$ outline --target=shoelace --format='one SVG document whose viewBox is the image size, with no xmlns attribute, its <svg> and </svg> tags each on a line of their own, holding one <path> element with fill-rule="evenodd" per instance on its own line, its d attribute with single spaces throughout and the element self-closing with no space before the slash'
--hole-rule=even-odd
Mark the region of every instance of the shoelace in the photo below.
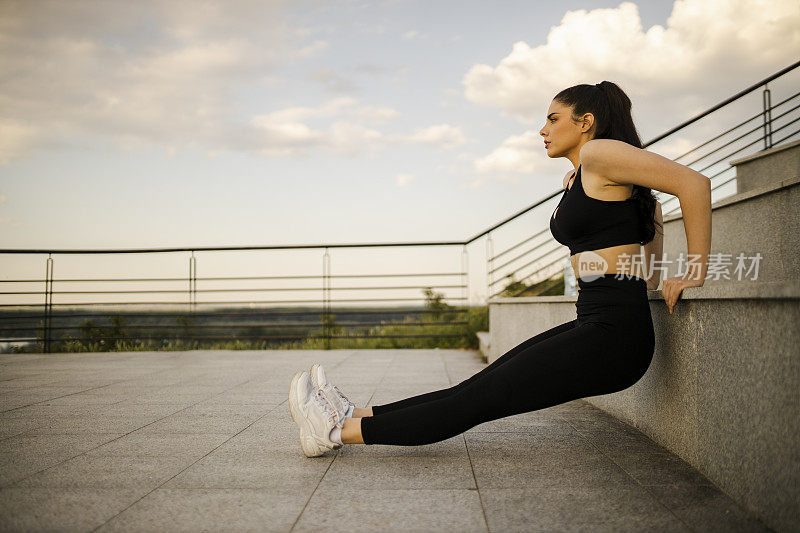
<svg viewBox="0 0 800 533">
<path fill-rule="evenodd" d="M 321 388 L 317 390 L 324 396 L 324 398 L 328 401 L 324 402 L 330 406 L 333 410 L 335 412 L 336 424 L 342 423 L 342 415 L 340 415 L 336 406 L 337 402 L 331 399 L 327 392 L 325 388 Z"/>
<path fill-rule="evenodd" d="M 347 402 L 348 406 L 353 404 L 353 402 L 349 400 L 349 398 L 343 394 L 339 388 L 335 385 L 333 385 L 333 389 Z"/>
<path fill-rule="evenodd" d="M 338 414 L 334 408 L 326 397 L 321 389 L 318 389 L 314 397 L 317 403 L 325 414 L 329 422 L 334 422 L 334 424 L 338 424 Z"/>
</svg>

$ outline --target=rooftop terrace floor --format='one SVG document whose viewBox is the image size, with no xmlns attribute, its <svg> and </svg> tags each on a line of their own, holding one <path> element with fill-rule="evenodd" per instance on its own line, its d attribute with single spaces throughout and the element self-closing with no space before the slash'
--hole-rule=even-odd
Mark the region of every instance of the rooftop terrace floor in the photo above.
<svg viewBox="0 0 800 533">
<path fill-rule="evenodd" d="M 215 351 L 0 355 L 0 530 L 133 531 L 634 531 L 769 531 L 695 469 L 632 427 L 581 400 L 482 424 L 448 440 L 424 446 L 348 445 L 314 459 L 303 456 L 287 403 L 288 384 L 294 372 L 322 362 L 331 381 L 359 406 L 376 405 L 456 384 L 486 366 L 477 352 L 456 350 L 334 350 L 330 351 Z"/>
</svg>

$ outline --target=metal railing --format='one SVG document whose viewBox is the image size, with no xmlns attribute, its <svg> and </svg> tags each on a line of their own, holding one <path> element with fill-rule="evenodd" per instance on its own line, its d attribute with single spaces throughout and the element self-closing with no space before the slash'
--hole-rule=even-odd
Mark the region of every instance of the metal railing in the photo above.
<svg viewBox="0 0 800 533">
<path fill-rule="evenodd" d="M 40 342 L 44 352 L 50 352 L 53 345 L 69 341 L 87 346 L 87 341 L 100 344 L 93 349 L 118 345 L 117 340 L 158 348 L 169 342 L 184 341 L 204 341 L 197 346 L 220 340 L 257 341 L 244 347 L 291 348 L 287 341 L 319 341 L 304 346 L 330 349 L 335 339 L 388 339 L 435 338 L 437 345 L 464 347 L 469 344 L 468 319 L 468 257 L 463 242 L 430 242 L 426 243 L 295 245 L 101 250 L 0 250 L 0 254 L 47 254 L 45 279 L 3 279 L 0 284 L 44 283 L 45 290 L 3 291 L 0 296 L 16 298 L 44 296 L 44 303 L 0 303 L 0 341 Z M 461 246 L 461 268 L 442 272 L 346 274 L 334 275 L 331 270 L 331 249 L 365 248 L 418 247 L 425 250 Z M 164 277 L 54 278 L 54 255 L 91 254 L 153 254 L 157 256 L 188 251 L 188 277 Z M 205 252 L 246 251 L 322 250 L 322 273 L 317 275 L 224 276 L 198 277 L 198 253 Z M 116 283 L 185 284 L 183 288 L 101 289 L 56 290 L 55 286 Z M 406 293 L 385 297 L 333 299 L 334 290 L 338 293 L 371 291 L 379 294 L 391 291 Z M 317 296 L 295 299 L 258 297 L 279 292 L 311 293 Z M 214 282 L 251 282 L 247 287 L 202 288 Z M 113 295 L 148 295 L 142 301 L 114 300 Z M 157 312 L 152 309 L 164 305 L 183 307 L 183 312 Z M 272 287 L 254 286 L 252 282 L 288 282 L 293 285 Z M 123 307 L 144 306 L 144 311 L 110 311 L 109 306 Z M 106 319 L 110 324 L 78 323 L 78 319 Z M 407 283 L 374 283 L 381 279 L 409 279 Z M 79 337 L 58 338 L 53 335 L 78 331 Z M 175 320 L 168 324 L 145 322 L 154 318 Z M 19 336 L 21 331 L 39 331 L 41 336 Z M 102 301 L 74 301 L 78 296 L 102 299 Z M 214 292 L 229 295 L 228 299 L 209 298 Z M 53 295 L 73 300 L 54 304 Z M 334 280 L 357 282 L 334 287 Z M 376 308 L 376 303 L 392 303 L 392 308 Z M 407 295 L 409 291 L 423 291 L 424 297 Z M 198 310 L 198 306 L 216 306 L 215 310 Z M 351 321 L 336 323 L 337 317 L 349 317 Z M 384 347 L 401 347 L 394 344 L 383 343 Z M 134 323 L 125 323 L 125 319 L 133 319 Z"/>
<path fill-rule="evenodd" d="M 45 353 L 77 343 L 86 349 L 119 349 L 119 342 L 130 342 L 130 349 L 157 349 L 172 342 L 197 347 L 217 346 L 213 341 L 233 341 L 237 347 L 275 348 L 300 347 L 401 347 L 410 339 L 427 339 L 434 345 L 444 347 L 474 347 L 474 333 L 469 328 L 471 319 L 487 320 L 485 307 L 471 318 L 470 275 L 468 247 L 485 237 L 487 299 L 499 295 L 533 295 L 561 289 L 565 248 L 553 239 L 546 224 L 532 234 L 524 227 L 522 240 L 510 240 L 501 252 L 494 254 L 494 242 L 500 230 L 507 231 L 525 215 L 542 214 L 544 205 L 564 192 L 560 189 L 464 241 L 127 249 L 109 250 L 2 249 L 0 257 L 46 255 L 45 279 L 0 279 L 0 284 L 44 284 L 44 290 L 0 291 L 0 342 L 38 342 Z M 674 158 L 710 177 L 713 193 L 736 179 L 732 168 L 725 161 L 762 143 L 765 150 L 800 134 L 797 127 L 798 92 L 772 106 L 768 83 L 797 68 L 799 61 L 647 142 L 645 148 L 668 138 L 762 87 L 764 109 Z M 169 265 L 163 257 L 188 252 L 188 275 L 168 277 L 55 278 L 53 256 L 138 254 L 159 258 L 162 271 Z M 198 253 L 321 251 L 322 274 L 298 274 L 295 264 L 293 274 L 261 276 L 198 276 Z M 331 274 L 331 252 L 379 250 L 384 257 L 390 248 L 422 250 L 426 259 L 443 250 L 449 254 L 436 264 L 454 263 L 452 247 L 461 247 L 460 268 L 437 272 Z M 107 286 L 112 283 L 183 284 L 178 288 L 68 290 L 70 284 Z M 213 286 L 221 282 L 286 282 L 311 284 L 299 286 L 250 286 L 233 288 Z M 401 293 L 375 298 L 334 298 L 333 294 L 365 292 L 382 294 L 392 291 Z M 655 191 L 666 216 L 681 209 L 679 205 L 666 209 L 677 197 Z M 318 296 L 295 299 L 257 297 L 258 295 L 291 292 Z M 412 285 L 360 284 L 378 279 L 408 278 Z M 151 295 L 145 301 L 111 298 L 124 295 Z M 262 268 L 253 259 L 250 264 L 276 273 L 278 260 Z M 205 298 L 214 293 L 240 296 L 221 300 Z M 334 280 L 346 280 L 350 285 L 334 286 Z M 180 309 L 158 311 L 159 305 Z M 337 317 L 351 317 L 347 322 L 336 322 Z M 421 290 L 423 297 L 407 294 Z M 84 301 L 99 298 L 110 301 Z"/>
</svg>

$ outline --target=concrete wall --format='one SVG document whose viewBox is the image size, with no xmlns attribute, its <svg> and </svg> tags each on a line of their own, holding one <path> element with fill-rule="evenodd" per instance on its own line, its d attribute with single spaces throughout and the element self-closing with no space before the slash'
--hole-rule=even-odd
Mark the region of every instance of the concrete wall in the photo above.
<svg viewBox="0 0 800 533">
<path fill-rule="evenodd" d="M 656 334 L 656 348 L 653 361 L 645 376 L 634 386 L 620 393 L 586 398 L 592 404 L 637 427 L 655 441 L 682 457 L 772 528 L 782 531 L 800 530 L 800 350 L 800 282 L 766 282 L 745 284 L 734 282 L 685 289 L 671 316 L 659 291 L 648 291 Z M 553 326 L 576 317 L 575 295 L 537 298 L 499 298 L 490 300 L 491 362 L 517 344 Z"/>
</svg>

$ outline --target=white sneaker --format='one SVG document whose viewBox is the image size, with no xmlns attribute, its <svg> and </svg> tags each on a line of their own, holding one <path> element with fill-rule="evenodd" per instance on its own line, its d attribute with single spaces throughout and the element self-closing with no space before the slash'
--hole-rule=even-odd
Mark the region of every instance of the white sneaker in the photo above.
<svg viewBox="0 0 800 533">
<path fill-rule="evenodd" d="M 308 457 L 318 456 L 338 446 L 330 438 L 331 431 L 337 424 L 337 414 L 334 406 L 329 403 L 321 391 L 313 385 L 308 372 L 303 371 L 295 374 L 292 379 L 288 398 L 291 415 L 300 428 L 300 441 L 303 452 Z"/>
<path fill-rule="evenodd" d="M 316 388 L 321 390 L 325 396 L 335 408 L 337 412 L 337 423 L 341 425 L 343 424 L 347 414 L 351 411 L 351 405 L 354 409 L 354 404 L 334 385 L 327 380 L 323 367 L 319 364 L 313 364 L 310 370 L 310 377 L 313 384 Z"/>
</svg>

